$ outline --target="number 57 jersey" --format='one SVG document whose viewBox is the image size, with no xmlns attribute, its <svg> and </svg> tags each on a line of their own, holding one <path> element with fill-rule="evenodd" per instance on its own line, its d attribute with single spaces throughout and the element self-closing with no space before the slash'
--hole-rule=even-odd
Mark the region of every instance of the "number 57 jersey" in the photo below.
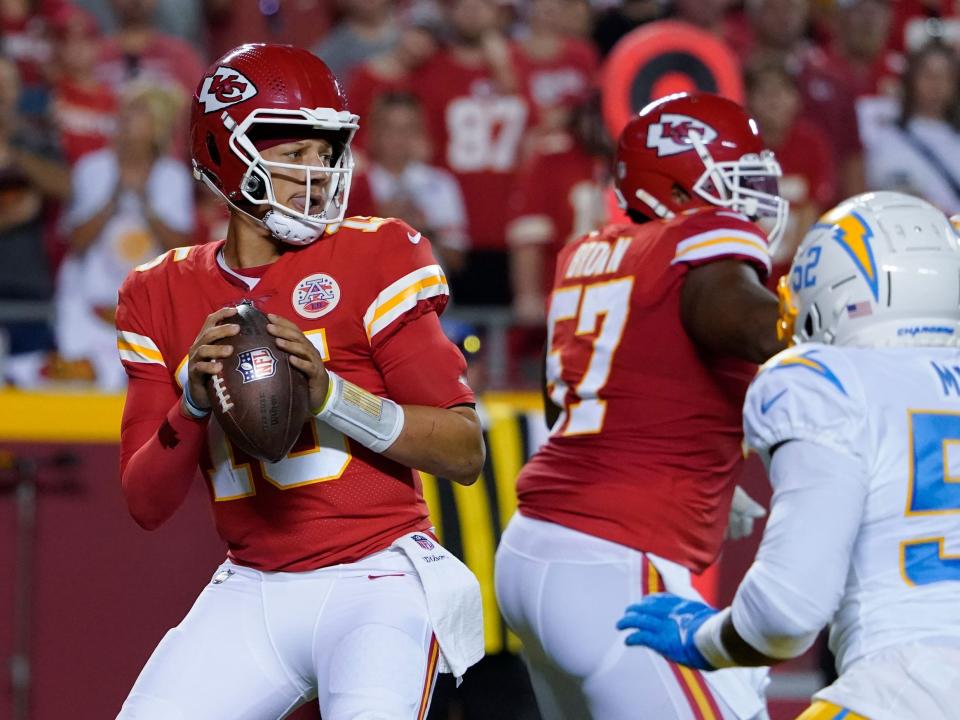
<svg viewBox="0 0 960 720">
<path fill-rule="evenodd" d="M 770 267 L 765 235 L 743 215 L 715 208 L 702 208 L 667 221 L 654 221 L 641 225 L 612 225 L 567 245 L 560 254 L 548 314 L 547 390 L 562 413 L 547 442 L 525 467 L 518 480 L 519 507 L 522 514 L 664 557 L 698 573 L 711 563 L 720 549 L 737 471 L 742 461 L 742 399 L 756 367 L 743 361 L 704 356 L 682 326 L 680 304 L 683 281 L 691 267 L 723 259 L 750 263 L 763 278 Z"/>
<path fill-rule="evenodd" d="M 960 351 L 955 348 L 845 348 L 810 343 L 791 348 L 769 361 L 750 388 L 743 413 L 747 443 L 762 454 L 785 442 L 802 439 L 850 456 L 863 471 L 848 481 L 865 483 L 863 504 L 840 606 L 831 624 L 831 644 L 841 674 L 861 657 L 911 642 L 929 640 L 960 646 Z M 835 559 L 824 555 L 824 564 Z"/>
</svg>

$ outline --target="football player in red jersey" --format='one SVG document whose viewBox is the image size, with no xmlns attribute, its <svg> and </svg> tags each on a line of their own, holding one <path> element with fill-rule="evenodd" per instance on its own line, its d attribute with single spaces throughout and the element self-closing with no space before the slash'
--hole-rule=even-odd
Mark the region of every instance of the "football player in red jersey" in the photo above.
<svg viewBox="0 0 960 720">
<path fill-rule="evenodd" d="M 624 601 L 666 588 L 678 594 L 696 596 L 689 577 L 704 570 L 717 556 L 727 523 L 741 454 L 741 403 L 757 364 L 784 347 L 776 333 L 778 302 L 762 283 L 771 267 L 768 235 L 756 222 L 767 223 L 774 243 L 782 232 L 788 205 L 777 194 L 778 163 L 764 148 L 753 120 L 736 103 L 711 94 L 670 96 L 646 107 L 622 131 L 615 157 L 615 186 L 632 224 L 612 224 L 568 244 L 559 254 L 547 319 L 546 393 L 552 434 L 518 478 L 519 509 L 503 535 L 497 558 L 497 596 L 506 620 L 523 641 L 527 663 L 542 712 L 548 718 L 623 720 L 749 719 L 766 716 L 759 689 L 764 677 L 724 672 L 705 675 L 669 664 L 651 651 L 625 652 L 615 626 Z"/>
<path fill-rule="evenodd" d="M 278 45 L 243 45 L 216 61 L 200 82 L 191 108 L 194 174 L 229 205 L 231 216 L 226 241 L 172 250 L 130 274 L 121 290 L 117 318 L 119 351 L 130 380 L 120 440 L 123 490 L 132 516 L 148 530 L 164 523 L 181 504 L 199 464 L 208 484 L 218 532 L 228 545 L 228 556 L 183 622 L 168 633 L 149 660 L 120 712 L 120 718 L 273 719 L 316 697 L 325 719 L 425 717 L 438 667 L 459 676 L 483 654 L 479 588 L 472 574 L 433 539 L 416 467 L 467 485 L 476 479 L 485 454 L 472 392 L 461 380 L 464 358 L 442 333 L 438 317 L 449 297 L 445 278 L 422 235 L 398 220 L 345 216 L 352 168 L 350 142 L 359 120 L 347 110 L 339 85 L 326 66 L 307 51 Z M 236 370 L 224 361 L 230 345 L 212 344 L 239 332 L 230 319 L 239 300 L 251 299 L 272 320 L 269 329 L 307 378 L 314 414 L 288 456 L 275 464 L 244 455 L 209 417 L 208 375 Z"/>
</svg>

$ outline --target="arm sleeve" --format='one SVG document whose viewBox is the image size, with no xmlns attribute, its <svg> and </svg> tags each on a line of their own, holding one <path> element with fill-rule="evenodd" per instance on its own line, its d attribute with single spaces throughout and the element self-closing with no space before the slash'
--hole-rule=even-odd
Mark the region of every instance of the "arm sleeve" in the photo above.
<svg viewBox="0 0 960 720">
<path fill-rule="evenodd" d="M 152 530 L 165 522 L 181 505 L 195 476 L 204 441 L 207 422 L 188 419 L 180 412 L 180 398 L 170 383 L 130 377 L 121 426 L 121 483 L 130 513 L 141 526 Z"/>
<path fill-rule="evenodd" d="M 116 320 L 118 355 L 130 380 L 141 378 L 161 383 L 170 381 L 163 355 L 155 338 L 156 332 L 152 329 L 151 316 L 149 309 L 149 293 L 143 278 L 143 274 L 134 269 L 128 276 L 119 290 Z"/>
<path fill-rule="evenodd" d="M 793 440 L 805 440 L 863 460 L 869 456 L 864 393 L 854 366 L 841 349 L 815 344 L 804 344 L 779 353 L 766 363 L 751 384 L 744 403 L 744 434 L 747 445 L 767 460 L 778 444 Z"/>
<path fill-rule="evenodd" d="M 744 215 L 733 211 L 716 208 L 703 208 L 684 216 L 681 222 L 673 226 L 669 236 L 676 245 L 675 255 L 671 263 L 694 267 L 722 259 L 732 259 L 741 260 L 756 268 L 763 281 L 772 270 L 767 237 L 761 229 Z"/>
<path fill-rule="evenodd" d="M 154 339 L 149 310 L 141 309 L 149 300 L 144 274 L 133 271 L 121 288 L 117 313 L 118 351 L 129 380 L 121 427 L 121 483 L 130 513 L 139 524 L 148 529 L 155 529 L 171 516 L 181 504 L 195 475 L 205 435 L 206 423 L 185 418 L 180 411 L 179 393 L 168 372 L 162 353 Z"/>
<path fill-rule="evenodd" d="M 774 491 L 770 515 L 757 556 L 737 592 L 732 605 L 732 621 L 739 635 L 754 648 L 767 656 L 782 659 L 797 657 L 811 646 L 820 630 L 832 619 L 843 595 L 851 555 L 858 531 L 867 492 L 867 481 L 862 463 L 851 454 L 810 441 L 789 441 L 775 451 L 770 466 L 770 478 Z"/>
<path fill-rule="evenodd" d="M 427 313 L 406 324 L 386 341 L 375 348 L 374 359 L 384 379 L 389 397 L 400 404 L 419 405 L 447 408 L 457 405 L 470 404 L 475 401 L 474 395 L 463 379 L 467 364 L 458 348 L 444 335 L 438 317 L 435 313 Z"/>
<path fill-rule="evenodd" d="M 408 323 L 425 314 L 441 315 L 449 298 L 449 289 L 445 274 L 432 252 L 429 241 L 401 220 L 389 219 L 379 231 L 383 235 L 378 246 L 378 257 L 374 260 L 379 268 L 376 286 L 377 290 L 363 316 L 364 329 L 374 351 Z"/>
</svg>

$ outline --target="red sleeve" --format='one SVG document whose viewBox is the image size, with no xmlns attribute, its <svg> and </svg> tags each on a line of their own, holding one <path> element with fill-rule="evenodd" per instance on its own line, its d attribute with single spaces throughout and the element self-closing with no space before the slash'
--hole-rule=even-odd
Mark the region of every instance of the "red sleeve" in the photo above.
<svg viewBox="0 0 960 720">
<path fill-rule="evenodd" d="M 130 513 L 139 524 L 147 529 L 155 529 L 165 522 L 181 505 L 196 474 L 199 458 L 204 444 L 207 421 L 188 419 L 181 413 L 179 396 L 169 382 L 158 382 L 135 377 L 130 377 L 121 426 L 121 482 Z"/>
<path fill-rule="evenodd" d="M 437 314 L 428 313 L 408 322 L 385 342 L 375 348 L 374 359 L 383 377 L 390 399 L 401 404 L 429 406 L 446 408 L 475 402 L 474 394 L 462 379 L 466 369 L 465 359 L 455 345 L 444 335 Z"/>
<path fill-rule="evenodd" d="M 445 274 L 432 252 L 429 240 L 401 220 L 387 219 L 378 231 L 377 256 L 374 262 L 379 270 L 363 319 L 366 334 L 374 351 L 405 325 L 425 314 L 441 315 L 449 298 L 449 289 Z"/>
<path fill-rule="evenodd" d="M 664 234 L 665 241 L 676 245 L 675 253 L 671 264 L 680 264 L 693 267 L 724 259 L 740 260 L 755 267 L 763 280 L 769 275 L 771 268 L 767 237 L 761 228 L 740 213 L 720 208 L 712 207 L 700 209 L 680 216 L 670 225 L 670 231 Z"/>
<path fill-rule="evenodd" d="M 180 411 L 179 392 L 172 380 L 159 348 L 149 309 L 149 292 L 146 273 L 134 271 L 125 281 L 120 291 L 117 313 L 118 349 L 129 380 L 121 427 L 121 482 L 130 513 L 141 526 L 153 530 L 167 520 L 181 504 L 195 475 L 205 436 L 206 422 L 185 418 Z"/>
</svg>

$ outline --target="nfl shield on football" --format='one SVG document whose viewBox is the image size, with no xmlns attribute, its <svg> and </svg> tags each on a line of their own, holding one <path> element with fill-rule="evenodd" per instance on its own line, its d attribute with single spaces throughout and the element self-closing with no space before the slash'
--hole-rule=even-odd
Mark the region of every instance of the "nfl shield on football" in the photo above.
<svg viewBox="0 0 960 720">
<path fill-rule="evenodd" d="M 219 341 L 233 346 L 233 353 L 224 359 L 221 372 L 208 378 L 208 390 L 214 415 L 226 434 L 237 447 L 253 457 L 271 462 L 282 461 L 296 441 L 310 416 L 307 378 L 290 363 L 290 355 L 277 347 L 275 339 L 267 330 L 268 318 L 248 300 L 237 305 L 237 315 L 224 319 L 223 323 L 237 323 L 240 327 L 239 334 Z"/>
</svg>

